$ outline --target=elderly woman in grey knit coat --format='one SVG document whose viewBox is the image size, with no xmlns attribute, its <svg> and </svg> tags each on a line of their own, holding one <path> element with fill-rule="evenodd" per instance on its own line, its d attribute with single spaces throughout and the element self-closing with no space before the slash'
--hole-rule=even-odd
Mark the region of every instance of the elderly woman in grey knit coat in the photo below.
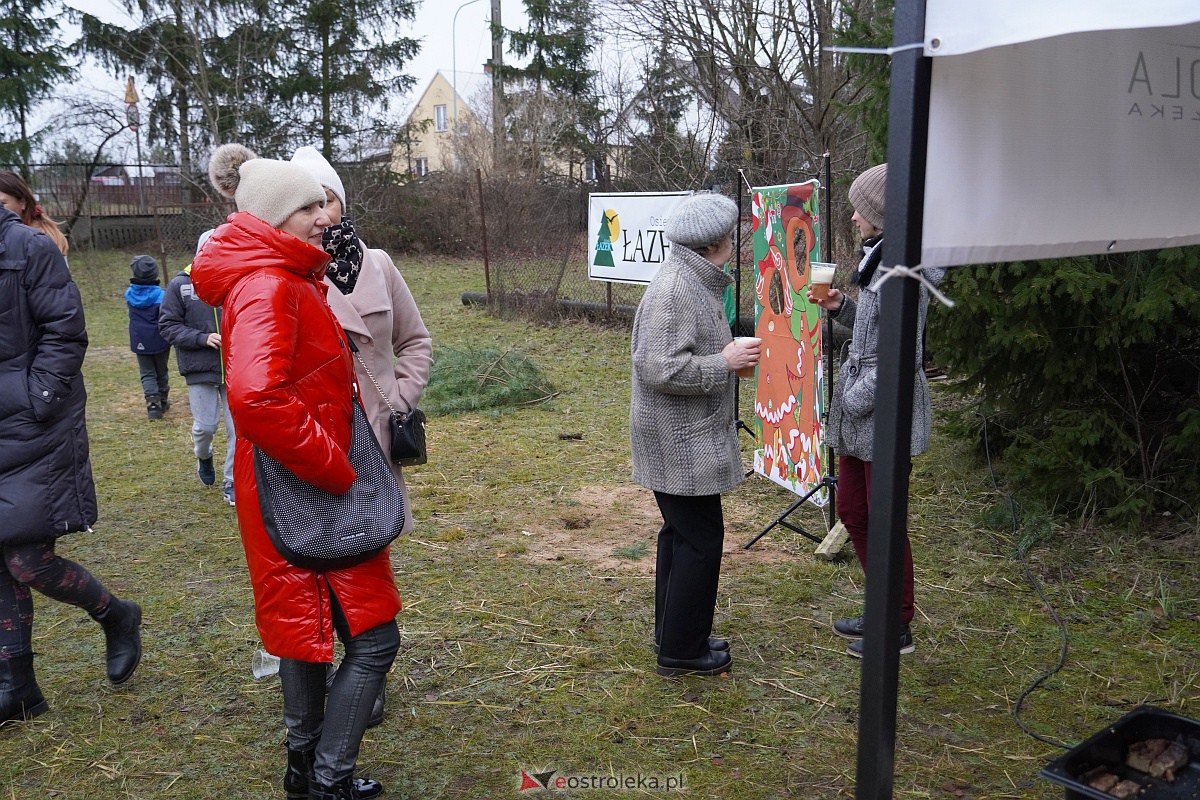
<svg viewBox="0 0 1200 800">
<path fill-rule="evenodd" d="M 864 241 L 864 255 L 850 281 L 859 287 L 857 301 L 839 290 L 831 288 L 826 299 L 817 300 L 809 291 L 809 299 L 828 311 L 837 320 L 854 331 L 839 369 L 825 435 L 838 456 L 837 509 L 865 573 L 868 554 L 868 522 L 874 436 L 874 422 L 880 309 L 878 287 L 885 273 L 878 270 L 883 250 L 883 233 L 887 164 L 880 164 L 861 173 L 849 188 L 849 199 L 854 209 L 853 222 Z M 922 336 L 928 303 L 928 291 L 922 286 L 920 295 L 914 385 L 911 455 L 918 456 L 927 449 L 931 432 L 932 410 L 927 380 L 923 370 Z M 907 655 L 915 650 L 909 625 L 915 613 L 913 561 L 910 542 L 904 533 L 899 652 Z M 849 640 L 847 654 L 862 657 L 863 616 L 836 619 L 832 627 L 837 634 Z M 944 270 L 927 270 L 923 273 L 934 283 L 940 282 Z"/>
<path fill-rule="evenodd" d="M 691 674 L 714 675 L 730 669 L 729 642 L 711 637 L 724 533 L 720 494 L 744 481 L 735 421 L 735 371 L 758 363 L 760 341 L 733 338 L 723 310 L 722 294 L 732 279 L 722 268 L 733 252 L 732 234 L 739 215 L 734 201 L 714 193 L 698 193 L 682 201 L 666 223 L 665 236 L 672 244 L 668 258 L 647 289 L 635 315 L 632 337 L 632 392 L 630 428 L 634 481 L 653 491 L 664 521 L 657 542 L 655 621 L 657 672 L 666 675 Z"/>
</svg>

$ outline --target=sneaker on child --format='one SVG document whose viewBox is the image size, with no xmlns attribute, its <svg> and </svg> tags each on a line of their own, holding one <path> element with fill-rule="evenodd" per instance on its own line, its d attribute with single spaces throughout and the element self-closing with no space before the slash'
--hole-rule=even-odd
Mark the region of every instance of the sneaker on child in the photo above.
<svg viewBox="0 0 1200 800">
<path fill-rule="evenodd" d="M 200 480 L 204 485 L 209 486 L 213 485 L 215 481 L 215 472 L 213 458 L 211 457 L 198 459 L 197 473 Z"/>
</svg>

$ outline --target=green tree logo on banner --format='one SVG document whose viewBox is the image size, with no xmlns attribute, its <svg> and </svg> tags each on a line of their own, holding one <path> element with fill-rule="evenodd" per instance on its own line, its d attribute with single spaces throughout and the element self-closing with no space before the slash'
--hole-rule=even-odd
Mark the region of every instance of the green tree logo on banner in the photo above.
<svg viewBox="0 0 1200 800">
<path fill-rule="evenodd" d="M 597 266 L 615 267 L 612 252 L 613 243 L 619 234 L 620 228 L 617 212 L 611 209 L 605 209 L 597 235 L 597 239 L 593 264 Z"/>
</svg>

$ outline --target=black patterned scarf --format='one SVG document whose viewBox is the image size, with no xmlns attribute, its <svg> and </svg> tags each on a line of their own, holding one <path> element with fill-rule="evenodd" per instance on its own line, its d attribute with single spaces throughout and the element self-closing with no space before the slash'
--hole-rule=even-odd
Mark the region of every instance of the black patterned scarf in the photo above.
<svg viewBox="0 0 1200 800">
<path fill-rule="evenodd" d="M 332 258 L 326 270 L 327 275 L 333 284 L 344 295 L 350 294 L 353 290 L 361 270 L 363 255 L 362 245 L 355 232 L 351 218 L 344 217 L 339 224 L 327 227 L 323 233 L 322 242 L 323 248 Z"/>
</svg>

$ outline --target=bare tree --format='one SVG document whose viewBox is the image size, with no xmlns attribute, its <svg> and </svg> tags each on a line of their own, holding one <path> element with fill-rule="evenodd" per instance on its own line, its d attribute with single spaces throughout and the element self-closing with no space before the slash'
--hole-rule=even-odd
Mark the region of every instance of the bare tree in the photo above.
<svg viewBox="0 0 1200 800">
<path fill-rule="evenodd" d="M 107 160 L 106 149 L 113 140 L 129 128 L 122 108 L 111 102 L 104 102 L 84 95 L 64 98 L 65 111 L 50 120 L 49 125 L 57 132 L 57 140 L 50 146 L 63 148 L 64 156 L 56 169 L 69 169 L 71 173 L 62 175 L 50 183 L 60 205 L 69 209 L 63 223 L 68 233 L 83 214 L 92 185 L 92 178 Z M 80 144 L 80 140 L 88 142 L 87 146 Z"/>
<path fill-rule="evenodd" d="M 715 156 L 713 178 L 729 185 L 740 168 L 752 184 L 765 185 L 818 177 L 824 153 L 830 153 L 835 175 L 855 174 L 867 165 L 867 142 L 859 120 L 850 110 L 863 98 L 844 57 L 827 49 L 849 16 L 869 17 L 874 11 L 874 0 L 620 0 L 610 6 L 609 25 L 621 27 L 624 36 L 641 39 L 648 52 L 660 51 L 675 79 L 689 88 L 699 103 L 710 108 L 717 119 L 708 121 L 708 131 L 720 141 L 696 142 Z M 848 212 L 838 203 L 831 230 L 837 235 L 848 228 Z M 698 138 L 704 131 L 699 125 L 691 130 Z"/>
</svg>

